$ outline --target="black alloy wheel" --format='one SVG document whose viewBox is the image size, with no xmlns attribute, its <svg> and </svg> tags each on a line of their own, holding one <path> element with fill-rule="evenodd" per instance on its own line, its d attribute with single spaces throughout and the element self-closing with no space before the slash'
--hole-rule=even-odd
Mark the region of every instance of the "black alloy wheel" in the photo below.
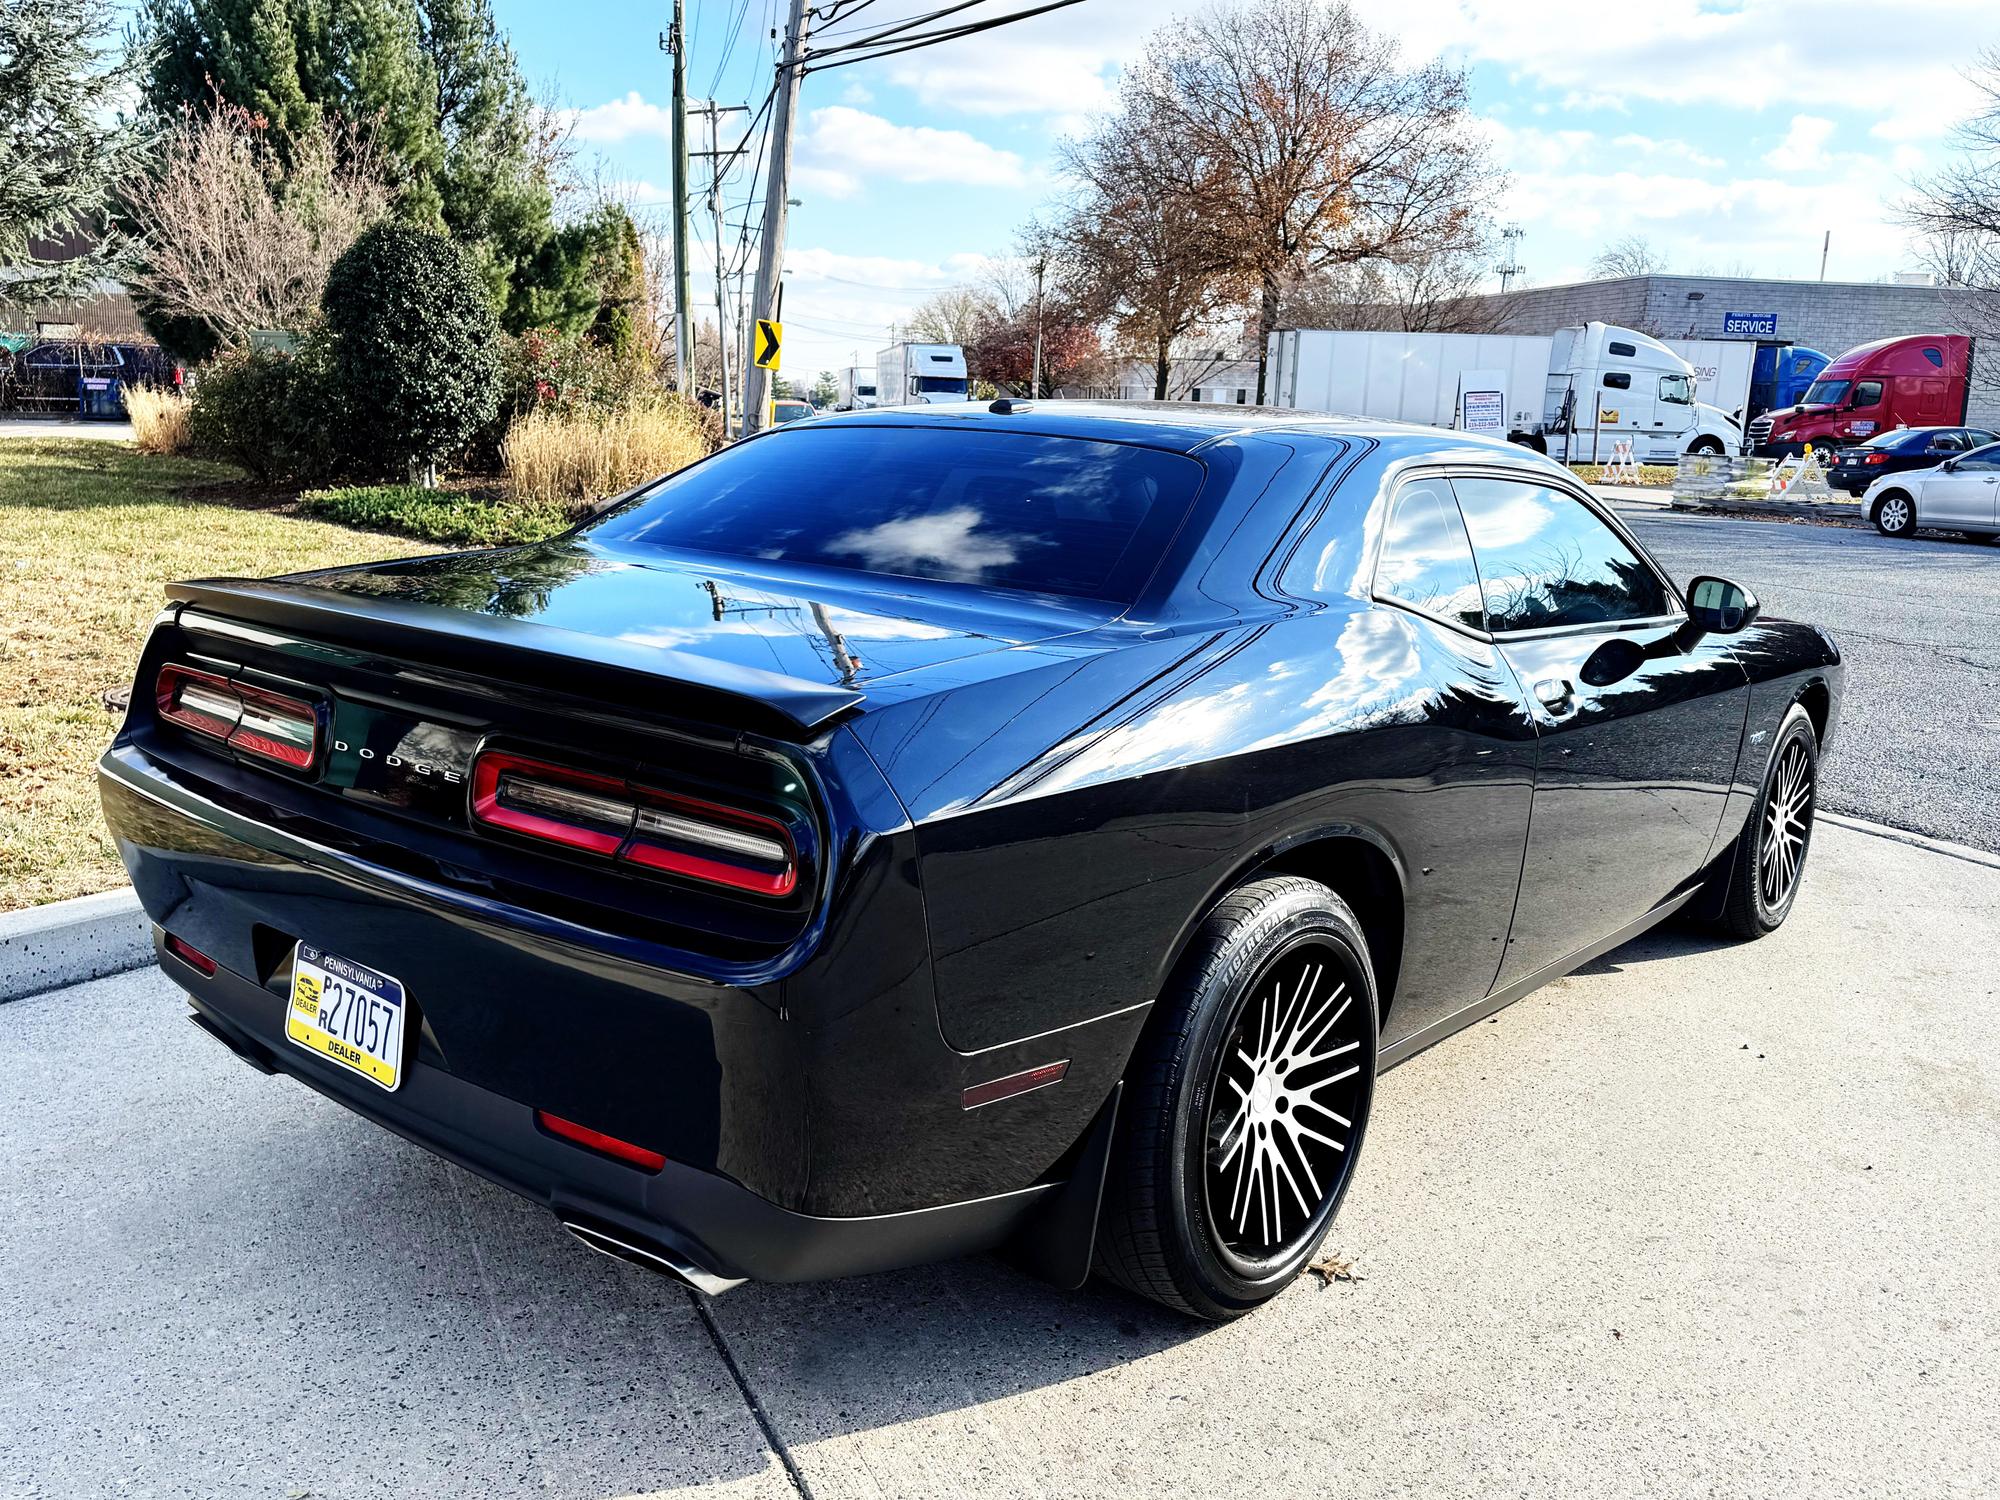
<svg viewBox="0 0 2000 1500">
<path fill-rule="evenodd" d="M 1353 1173 L 1372 1101 L 1377 1049 L 1377 1000 L 1365 937 L 1347 904 L 1325 886 L 1299 877 L 1274 877 L 1244 885 L 1220 902 L 1202 925 L 1175 982 L 1161 998 L 1127 1076 L 1127 1101 L 1098 1237 L 1098 1270 L 1130 1289 L 1206 1320 L 1224 1321 L 1259 1306 L 1295 1279 L 1324 1239 Z"/>
<path fill-rule="evenodd" d="M 1817 804 L 1818 743 L 1812 721 L 1802 706 L 1793 704 L 1780 728 L 1756 807 L 1741 836 L 1721 922 L 1729 930 L 1745 938 L 1760 937 L 1782 925 L 1796 899 L 1811 841 Z"/>
</svg>

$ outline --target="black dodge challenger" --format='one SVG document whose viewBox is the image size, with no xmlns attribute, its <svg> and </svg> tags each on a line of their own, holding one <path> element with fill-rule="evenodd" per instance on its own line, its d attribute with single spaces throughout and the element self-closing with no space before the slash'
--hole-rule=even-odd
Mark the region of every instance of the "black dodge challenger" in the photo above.
<svg viewBox="0 0 2000 1500">
<path fill-rule="evenodd" d="M 1518 447 L 1431 429 L 1218 407 L 1001 403 L 854 414 L 783 427 L 642 488 L 550 543 L 286 576 L 176 584 L 145 649 L 129 716 L 100 766 L 106 815 L 195 1023 L 256 1068 L 288 1074 L 399 1134 L 547 1205 L 586 1244 L 702 1288 L 847 1275 L 996 1247 L 1067 1286 L 1092 1272 L 1208 1320 L 1246 1312 L 1292 1280 L 1326 1234 L 1360 1151 L 1377 1073 L 1679 911 L 1755 937 L 1786 919 L 1813 832 L 1817 764 L 1840 708 L 1840 653 L 1819 628 L 1767 619 L 1738 585 L 1700 577 L 1683 593 L 1567 471 Z"/>
</svg>

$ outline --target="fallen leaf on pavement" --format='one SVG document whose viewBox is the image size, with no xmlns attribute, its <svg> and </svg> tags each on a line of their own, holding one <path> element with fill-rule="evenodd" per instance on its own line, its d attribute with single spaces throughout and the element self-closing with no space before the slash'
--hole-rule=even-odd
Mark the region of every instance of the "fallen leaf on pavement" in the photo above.
<svg viewBox="0 0 2000 1500">
<path fill-rule="evenodd" d="M 1306 1266 L 1307 1273 L 1319 1276 L 1322 1287 L 1337 1281 L 1352 1283 L 1365 1279 L 1353 1261 L 1335 1256 L 1327 1256 Z"/>
</svg>

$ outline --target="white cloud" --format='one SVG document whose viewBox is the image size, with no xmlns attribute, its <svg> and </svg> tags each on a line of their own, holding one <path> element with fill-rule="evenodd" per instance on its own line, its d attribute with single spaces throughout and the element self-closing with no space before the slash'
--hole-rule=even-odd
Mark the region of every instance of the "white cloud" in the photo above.
<svg viewBox="0 0 2000 1500">
<path fill-rule="evenodd" d="M 863 106 L 873 103 L 875 99 L 874 93 L 863 84 L 857 81 L 848 84 L 843 90 L 841 96 L 842 102 L 850 105 Z"/>
<path fill-rule="evenodd" d="M 1782 172 L 1822 171 L 1830 162 L 1825 146 L 1836 128 L 1835 122 L 1823 117 L 1800 113 L 1793 116 L 1787 133 L 1779 145 L 1765 155 L 1763 161 Z"/>
<path fill-rule="evenodd" d="M 671 140 L 671 110 L 649 102 L 637 91 L 632 91 L 622 98 L 589 108 L 571 111 L 577 140 L 595 144 L 614 144 L 639 136 L 655 136 L 663 140 Z"/>
<path fill-rule="evenodd" d="M 1111 76 L 1116 64 L 1135 49 L 1132 44 L 1143 39 L 1145 27 L 1137 33 L 1102 39 L 1087 36 L 1065 43 L 1032 41 L 1019 34 L 969 42 L 962 47 L 919 51 L 888 65 L 891 80 L 913 91 L 923 104 L 987 116 L 1033 113 L 1088 115 L 1107 107 L 1112 97 Z"/>
<path fill-rule="evenodd" d="M 1636 133 L 1626 133 L 1615 138 L 1611 144 L 1618 150 L 1637 153 L 1648 158 L 1682 161 L 1693 166 L 1708 168 L 1718 168 L 1726 165 L 1723 159 L 1702 151 L 1683 140 L 1671 138 L 1655 138 Z"/>
<path fill-rule="evenodd" d="M 902 125 L 843 104 L 811 110 L 795 148 L 796 176 L 803 189 L 837 198 L 853 197 L 872 176 L 909 184 L 947 183 L 1004 188 L 1026 187 L 1029 177 L 1018 155 L 987 144 L 964 131 Z"/>
</svg>

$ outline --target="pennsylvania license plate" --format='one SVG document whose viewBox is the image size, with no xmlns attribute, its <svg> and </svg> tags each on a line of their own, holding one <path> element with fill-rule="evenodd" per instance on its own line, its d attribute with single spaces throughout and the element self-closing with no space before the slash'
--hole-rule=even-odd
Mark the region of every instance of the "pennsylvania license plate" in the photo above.
<svg viewBox="0 0 2000 1500">
<path fill-rule="evenodd" d="M 399 1087 L 403 1049 L 405 998 L 400 982 L 365 966 L 301 943 L 295 947 L 291 999 L 286 1012 L 286 1033 L 289 1040 L 367 1078 L 390 1092 Z"/>
</svg>

